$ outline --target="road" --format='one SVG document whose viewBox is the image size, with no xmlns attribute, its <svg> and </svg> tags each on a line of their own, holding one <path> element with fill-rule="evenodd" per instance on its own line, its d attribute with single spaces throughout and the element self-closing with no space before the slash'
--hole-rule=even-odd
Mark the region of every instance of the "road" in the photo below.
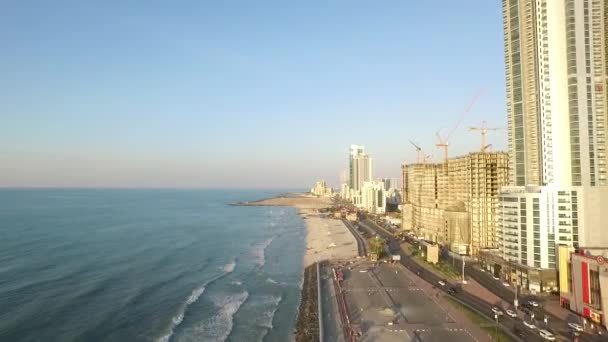
<svg viewBox="0 0 608 342">
<path fill-rule="evenodd" d="M 460 284 L 452 283 L 427 270 L 415 261 L 401 249 L 400 243 L 394 237 L 367 220 L 360 223 L 360 224 L 375 231 L 378 235 L 387 240 L 387 244 L 390 252 L 401 256 L 401 262 L 404 266 L 417 274 L 422 279 L 431 284 L 436 285 L 439 290 L 446 292 L 451 287 L 457 288 L 457 292 L 452 297 L 488 318 L 494 321 L 494 315 L 491 310 L 493 306 L 478 298 L 463 291 Z M 513 319 L 505 315 L 498 320 L 499 325 L 505 333 L 509 334 L 515 341 L 544 341 L 536 332 L 525 327 L 521 321 Z M 513 332 L 516 328 L 526 333 L 523 339 L 517 336 L 515 336 Z M 445 282 L 447 286 L 439 286 L 438 283 L 441 279 Z"/>
<path fill-rule="evenodd" d="M 420 271 L 420 277 L 426 281 L 435 284 L 442 279 L 433 273 L 427 271 L 413 260 L 401 250 L 399 241 L 386 231 L 382 229 L 370 220 L 365 220 L 360 223 L 388 241 L 388 247 L 392 253 L 401 255 L 401 262 L 407 267 L 415 271 Z M 507 302 L 512 303 L 515 297 L 514 293 L 492 278 L 486 273 L 470 265 L 465 265 L 465 274 L 467 274 L 489 290 Z M 566 322 L 552 315 L 547 313 L 540 307 L 534 309 L 535 315 L 535 319 L 540 319 L 541 321 L 536 321 L 536 326 L 544 326 L 542 319 L 546 313 L 548 317 L 548 326 L 550 331 L 554 332 L 559 340 L 566 341 L 572 341 L 573 337 L 570 332 Z M 478 298 L 463 291 L 458 291 L 454 297 L 484 313 L 486 317 L 494 318 L 492 313 L 490 304 Z M 525 340 L 528 341 L 537 340 L 542 341 L 536 330 L 531 330 L 523 325 L 522 321 L 518 319 L 513 319 L 503 314 L 504 317 L 500 323 L 504 327 L 512 331 L 518 329 L 527 333 Z M 578 337 L 578 341 L 591 341 L 593 342 L 606 341 L 605 337 L 585 333 Z M 529 300 L 534 300 L 542 304 L 543 300 L 535 296 L 525 296 L 517 298 L 521 304 Z M 459 289 L 461 284 L 448 284 Z M 440 288 L 446 292 L 449 286 Z M 460 260 L 454 260 L 460 265 Z M 520 316 L 525 316 L 520 311 Z"/>
<path fill-rule="evenodd" d="M 352 223 L 347 220 L 344 219 L 343 221 L 345 225 L 351 233 L 355 238 L 357 242 L 359 256 L 365 257 L 368 253 L 368 245 L 366 240 L 357 232 L 356 233 L 356 229 L 352 224 Z"/>
</svg>

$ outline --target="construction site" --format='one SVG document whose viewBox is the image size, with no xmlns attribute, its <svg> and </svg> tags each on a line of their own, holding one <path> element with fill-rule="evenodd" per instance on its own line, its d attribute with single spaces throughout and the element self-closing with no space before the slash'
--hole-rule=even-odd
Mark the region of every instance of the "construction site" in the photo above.
<svg viewBox="0 0 608 342">
<path fill-rule="evenodd" d="M 439 163 L 430 163 L 429 158 L 422 153 L 422 149 L 418 144 L 411 142 L 417 153 L 416 163 L 402 165 L 402 202 L 403 207 L 402 228 L 413 233 L 420 238 L 443 245 L 460 254 L 478 255 L 480 250 L 497 248 L 496 228 L 497 223 L 498 193 L 500 187 L 509 185 L 511 167 L 508 152 L 489 152 L 491 144 L 487 144 L 486 137 L 487 132 L 502 129 L 487 127 L 484 121 L 479 127 L 470 127 L 469 131 L 479 133 L 481 137 L 480 150 L 466 155 L 450 158 L 448 149 L 450 136 L 460 124 L 459 121 L 449 134 L 443 138 L 438 132 L 436 147 L 443 150 L 443 161 Z M 477 95 L 462 115 L 469 111 L 479 96 Z"/>
</svg>

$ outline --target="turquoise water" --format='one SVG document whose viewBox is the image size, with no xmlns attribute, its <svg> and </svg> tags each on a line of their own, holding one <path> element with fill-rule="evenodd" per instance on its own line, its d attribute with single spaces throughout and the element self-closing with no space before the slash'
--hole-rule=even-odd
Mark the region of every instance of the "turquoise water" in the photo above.
<svg viewBox="0 0 608 342">
<path fill-rule="evenodd" d="M 263 198 L 275 195 L 276 191 L 190 190 L 0 190 L 0 341 L 283 341 L 291 339 L 302 280 L 305 229 L 303 221 L 292 207 L 241 207 L 225 205 L 231 202 Z"/>
</svg>

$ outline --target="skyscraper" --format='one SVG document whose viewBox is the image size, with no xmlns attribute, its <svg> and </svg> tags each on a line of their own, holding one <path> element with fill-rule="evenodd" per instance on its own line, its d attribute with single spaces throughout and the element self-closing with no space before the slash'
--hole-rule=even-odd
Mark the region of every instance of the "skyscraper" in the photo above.
<svg viewBox="0 0 608 342">
<path fill-rule="evenodd" d="M 576 246 L 608 243 L 607 234 L 602 234 L 600 223 L 608 217 L 600 208 L 608 205 L 607 152 L 608 117 L 608 0 L 503 0 L 503 14 L 509 144 L 512 172 L 509 179 L 514 186 L 501 190 L 499 209 L 499 247 L 503 258 L 531 268 L 555 269 L 557 245 Z"/>
<path fill-rule="evenodd" d="M 360 191 L 364 183 L 372 180 L 372 160 L 364 151 L 364 146 L 352 145 L 350 147 L 349 174 L 349 187 L 355 191 Z"/>
<path fill-rule="evenodd" d="M 512 180 L 514 185 L 603 186 L 608 185 L 607 164 L 608 100 L 606 90 L 608 86 L 608 0 L 503 0 L 503 16 L 508 120 L 509 124 L 509 145 L 513 166 Z"/>
</svg>

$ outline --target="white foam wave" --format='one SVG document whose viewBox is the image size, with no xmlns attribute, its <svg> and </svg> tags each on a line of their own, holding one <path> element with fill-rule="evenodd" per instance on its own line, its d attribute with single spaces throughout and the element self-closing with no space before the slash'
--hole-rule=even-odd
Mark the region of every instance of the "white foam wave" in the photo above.
<svg viewBox="0 0 608 342">
<path fill-rule="evenodd" d="M 204 341 L 225 341 L 231 333 L 233 326 L 233 319 L 235 314 L 247 299 L 249 295 L 248 292 L 244 291 L 236 294 L 226 295 L 212 299 L 215 305 L 219 310 L 214 316 L 204 321 L 194 329 L 196 339 Z"/>
<path fill-rule="evenodd" d="M 254 261 L 257 265 L 262 266 L 265 264 L 265 252 L 268 247 L 272 242 L 274 238 L 270 238 L 262 242 L 255 244 L 251 252 L 253 256 Z"/>
<path fill-rule="evenodd" d="M 274 328 L 272 323 L 276 312 L 282 299 L 282 296 L 275 297 L 273 296 L 269 296 L 264 298 L 262 302 L 266 309 L 257 316 L 256 323 L 258 326 L 269 329 Z"/>
<path fill-rule="evenodd" d="M 184 318 L 185 313 L 189 305 L 197 301 L 199 297 L 204 293 L 205 287 L 208 281 L 201 286 L 193 290 L 190 295 L 187 299 L 185 303 L 181 306 L 176 315 L 172 318 L 170 326 L 168 333 L 156 339 L 157 342 L 168 342 L 173 334 L 175 330 L 182 322 Z"/>
<path fill-rule="evenodd" d="M 236 262 L 233 260 L 223 266 L 222 268 L 225 273 L 225 274 L 233 272 L 236 266 Z"/>
<path fill-rule="evenodd" d="M 210 283 L 221 278 L 230 273 L 233 272 L 236 266 L 236 262 L 232 261 L 222 266 L 223 273 L 204 283 L 200 286 L 192 290 L 191 294 L 186 300 L 183 305 L 180 306 L 176 315 L 172 319 L 169 327 L 169 331 L 164 335 L 156 339 L 156 342 L 169 342 L 174 333 L 176 328 L 182 323 L 185 314 L 189 306 L 197 301 L 204 292 L 206 286 Z"/>
</svg>

